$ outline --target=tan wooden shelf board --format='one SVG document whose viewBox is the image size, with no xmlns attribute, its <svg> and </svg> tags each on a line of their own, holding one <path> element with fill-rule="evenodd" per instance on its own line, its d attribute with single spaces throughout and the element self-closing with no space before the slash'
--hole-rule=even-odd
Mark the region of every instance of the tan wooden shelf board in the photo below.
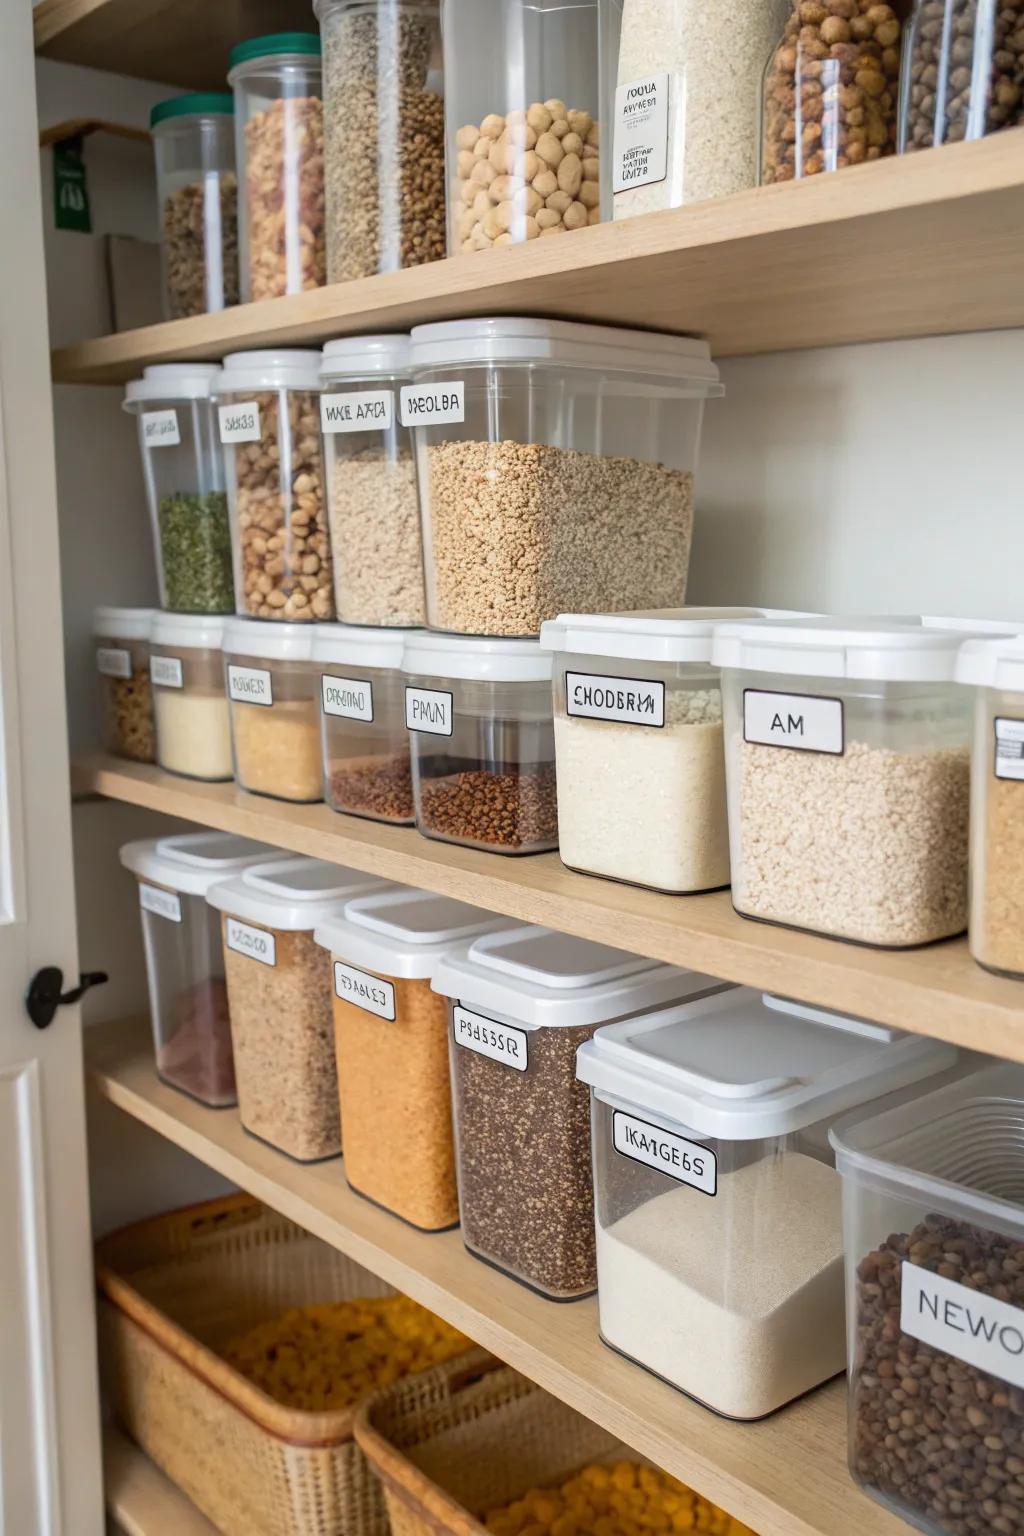
<svg viewBox="0 0 1024 1536">
<path fill-rule="evenodd" d="M 140 1449 L 116 1428 L 108 1427 L 104 1433 L 104 1478 L 107 1510 L 118 1531 L 125 1536 L 217 1536 L 216 1528 Z"/>
</svg>

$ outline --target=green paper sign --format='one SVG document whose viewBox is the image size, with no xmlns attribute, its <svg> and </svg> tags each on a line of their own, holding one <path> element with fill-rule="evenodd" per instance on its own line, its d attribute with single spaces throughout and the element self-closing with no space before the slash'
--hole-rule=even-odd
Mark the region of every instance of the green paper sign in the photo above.
<svg viewBox="0 0 1024 1536">
<path fill-rule="evenodd" d="M 91 233 L 91 219 L 85 167 L 82 152 L 82 138 L 78 137 L 56 143 L 53 147 L 54 193 L 55 223 L 57 228 Z"/>
</svg>

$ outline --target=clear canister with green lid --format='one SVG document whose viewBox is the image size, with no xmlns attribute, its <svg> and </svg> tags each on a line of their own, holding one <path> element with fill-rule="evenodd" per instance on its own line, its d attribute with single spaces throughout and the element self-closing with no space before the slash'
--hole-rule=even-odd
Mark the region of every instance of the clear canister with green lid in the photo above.
<svg viewBox="0 0 1024 1536">
<path fill-rule="evenodd" d="M 164 312 L 168 320 L 216 311 L 238 303 L 238 228 L 233 97 L 227 93 L 191 93 L 159 103 L 151 110 L 150 123 L 156 166 L 157 192 L 160 215 Z"/>
</svg>

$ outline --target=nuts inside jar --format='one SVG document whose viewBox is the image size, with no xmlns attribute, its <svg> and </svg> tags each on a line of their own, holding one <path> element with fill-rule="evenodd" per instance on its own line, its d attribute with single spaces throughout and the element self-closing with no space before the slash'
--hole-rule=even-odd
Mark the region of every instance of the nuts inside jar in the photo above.
<svg viewBox="0 0 1024 1536">
<path fill-rule="evenodd" d="M 326 281 L 325 212 L 322 105 L 318 96 L 280 98 L 248 120 L 245 129 L 246 156 L 247 242 L 251 300 L 258 300 L 322 286 Z"/>
</svg>

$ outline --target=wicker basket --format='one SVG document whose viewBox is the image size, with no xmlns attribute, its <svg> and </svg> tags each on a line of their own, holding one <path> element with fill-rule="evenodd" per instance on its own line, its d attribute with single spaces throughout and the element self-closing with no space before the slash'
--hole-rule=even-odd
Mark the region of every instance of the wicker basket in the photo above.
<svg viewBox="0 0 1024 1536">
<path fill-rule="evenodd" d="M 136 1442 L 227 1536 L 387 1536 L 388 1521 L 379 1486 L 353 1439 L 354 1408 L 322 1413 L 293 1410 L 277 1403 L 214 1353 L 232 1338 L 293 1306 L 389 1293 L 392 1289 L 325 1243 L 243 1194 L 213 1200 L 133 1225 L 101 1241 L 97 1248 L 101 1352 L 106 1383 L 119 1419 Z"/>
</svg>

